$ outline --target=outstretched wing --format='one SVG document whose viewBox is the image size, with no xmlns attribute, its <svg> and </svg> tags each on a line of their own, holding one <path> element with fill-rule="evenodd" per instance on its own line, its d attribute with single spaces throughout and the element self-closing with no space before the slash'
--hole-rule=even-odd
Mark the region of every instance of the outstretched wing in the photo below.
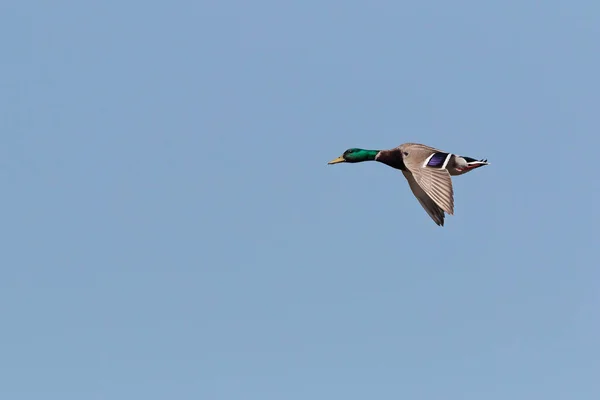
<svg viewBox="0 0 600 400">
<path fill-rule="evenodd" d="M 431 153 L 427 153 L 420 149 L 409 149 L 403 150 L 403 160 L 407 169 L 412 175 L 415 181 L 418 185 L 426 194 L 430 198 L 443 210 L 447 213 L 452 215 L 454 211 L 453 189 L 452 184 L 451 177 L 447 169 L 443 168 L 433 168 L 423 164 L 424 162 Z"/>
<path fill-rule="evenodd" d="M 437 225 L 442 226 L 444 225 L 444 220 L 445 216 L 444 212 L 425 192 L 417 183 L 411 173 L 407 171 L 402 171 L 409 184 L 411 190 L 421 205 Z"/>
</svg>

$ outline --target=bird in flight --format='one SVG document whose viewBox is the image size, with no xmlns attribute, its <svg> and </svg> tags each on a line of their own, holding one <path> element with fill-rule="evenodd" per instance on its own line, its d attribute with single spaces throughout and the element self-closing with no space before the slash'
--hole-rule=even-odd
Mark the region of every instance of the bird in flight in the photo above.
<svg viewBox="0 0 600 400">
<path fill-rule="evenodd" d="M 486 160 L 479 160 L 442 151 L 422 144 L 412 143 L 406 143 L 389 150 L 368 150 L 357 148 L 351 148 L 347 150 L 339 157 L 329 162 L 328 164 L 348 163 L 355 163 L 367 161 L 377 161 L 385 164 L 393 168 L 401 170 L 408 182 L 410 188 L 421 205 L 437 225 L 444 226 L 445 213 L 454 215 L 454 202 L 451 176 L 461 175 L 480 167 L 489 164 Z"/>
</svg>

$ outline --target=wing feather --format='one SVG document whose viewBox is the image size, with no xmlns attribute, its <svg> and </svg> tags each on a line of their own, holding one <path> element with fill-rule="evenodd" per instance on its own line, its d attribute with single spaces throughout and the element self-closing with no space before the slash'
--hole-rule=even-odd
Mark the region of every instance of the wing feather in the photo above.
<svg viewBox="0 0 600 400">
<path fill-rule="evenodd" d="M 419 148 L 408 148 L 403 149 L 403 160 L 407 169 L 412 175 L 415 181 L 428 196 L 442 209 L 447 213 L 453 215 L 454 209 L 453 188 L 450 174 L 447 169 L 434 168 L 423 166 L 424 162 L 431 154 L 430 150 Z M 405 151 L 408 155 L 404 154 Z"/>
<path fill-rule="evenodd" d="M 444 212 L 425 192 L 417 183 L 411 173 L 407 171 L 402 171 L 409 184 L 411 190 L 421 205 L 427 213 L 437 225 L 442 226 L 444 225 L 444 219 L 445 217 Z"/>
</svg>

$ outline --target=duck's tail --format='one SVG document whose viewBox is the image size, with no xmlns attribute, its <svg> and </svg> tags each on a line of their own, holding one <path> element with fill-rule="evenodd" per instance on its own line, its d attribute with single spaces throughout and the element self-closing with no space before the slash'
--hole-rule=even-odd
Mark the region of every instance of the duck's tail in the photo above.
<svg viewBox="0 0 600 400">
<path fill-rule="evenodd" d="M 469 157 L 459 156 L 456 164 L 455 164 L 448 169 L 451 175 L 461 175 L 471 171 L 475 169 L 489 164 L 486 159 L 481 160 L 477 160 Z"/>
<path fill-rule="evenodd" d="M 462 157 L 467 161 L 467 165 L 462 169 L 466 170 L 469 170 L 480 167 L 485 165 L 489 165 L 487 159 L 479 160 L 474 159 L 469 157 Z"/>
</svg>

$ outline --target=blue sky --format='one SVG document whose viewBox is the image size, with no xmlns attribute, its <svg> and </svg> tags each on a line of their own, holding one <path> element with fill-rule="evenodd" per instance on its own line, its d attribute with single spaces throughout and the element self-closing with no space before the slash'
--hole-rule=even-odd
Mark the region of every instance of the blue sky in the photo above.
<svg viewBox="0 0 600 400">
<path fill-rule="evenodd" d="M 592 1 L 417 2 L 357 1 L 103 1 L 8 1 L 0 4 L 0 41 L 4 60 L 0 65 L 0 176 L 3 182 L 0 281 L 0 397 L 8 399 L 151 399 L 261 400 L 398 398 L 460 400 L 600 399 L 599 226 L 597 161 L 600 90 L 600 3 Z M 399 172 L 377 163 L 326 166 L 349 147 L 391 148 L 405 142 L 418 142 L 472 157 L 489 159 L 492 165 L 454 179 L 456 213 L 439 229 L 421 208 Z"/>
</svg>

